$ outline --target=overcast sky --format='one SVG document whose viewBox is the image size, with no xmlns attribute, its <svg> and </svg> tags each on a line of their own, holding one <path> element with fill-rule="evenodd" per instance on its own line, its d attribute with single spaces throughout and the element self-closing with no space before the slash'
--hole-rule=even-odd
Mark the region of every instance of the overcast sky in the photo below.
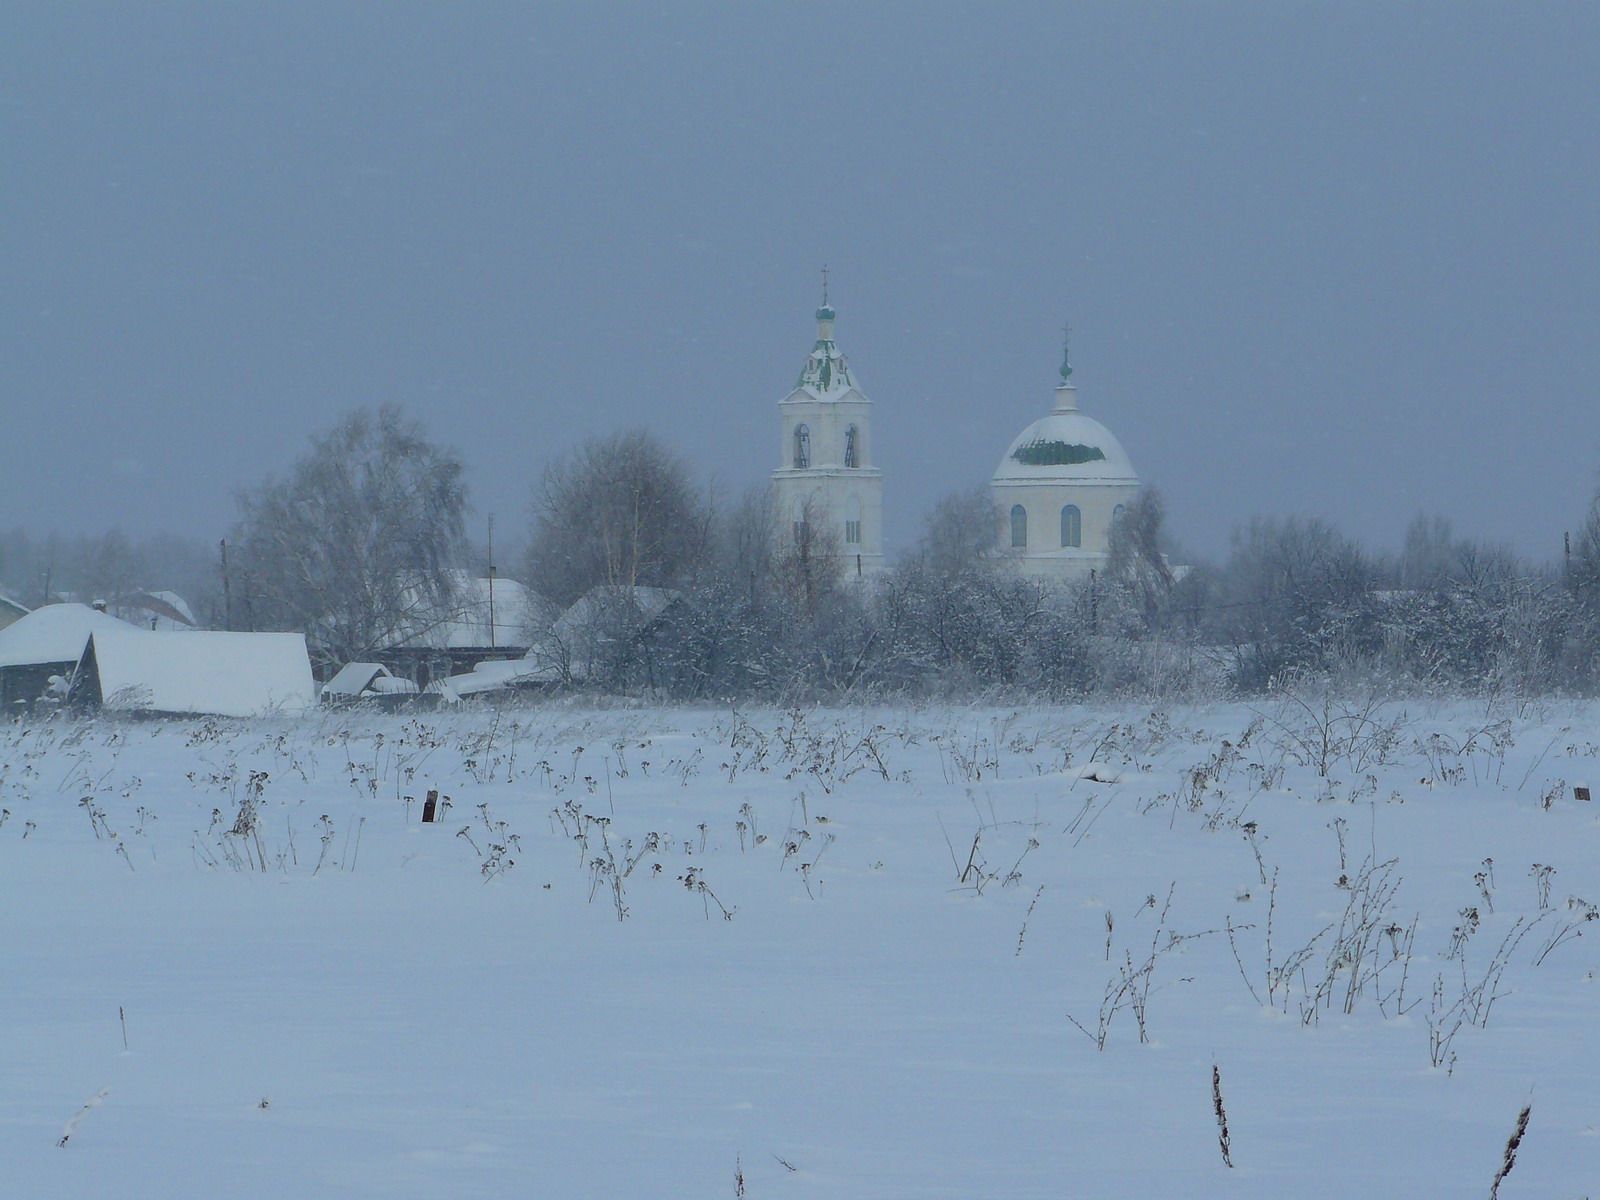
<svg viewBox="0 0 1600 1200">
<path fill-rule="evenodd" d="M 0 524 L 43 531 L 223 534 L 237 489 L 286 470 L 316 433 L 358 406 L 395 402 L 466 459 L 478 534 L 489 511 L 503 531 L 525 528 L 530 488 L 545 463 L 588 436 L 644 424 L 732 492 L 764 481 L 778 460 L 777 410 L 812 342 L 821 264 L 830 265 L 839 341 L 871 400 L 891 551 L 905 547 L 940 494 L 987 479 L 1014 434 L 1049 407 L 1063 323 L 1071 322 L 1080 403 L 1119 435 L 1142 477 L 1166 493 L 1173 532 L 1194 555 L 1217 556 L 1251 515 L 1321 515 L 1370 546 L 1393 546 L 1421 509 L 1545 560 L 1582 515 L 1600 460 L 1600 4 L 748 4 L 6 3 L 0 23 Z"/>
</svg>

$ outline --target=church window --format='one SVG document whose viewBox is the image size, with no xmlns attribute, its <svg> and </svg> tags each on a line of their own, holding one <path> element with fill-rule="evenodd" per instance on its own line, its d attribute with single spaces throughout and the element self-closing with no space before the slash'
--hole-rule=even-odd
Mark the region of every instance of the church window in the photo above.
<svg viewBox="0 0 1600 1200">
<path fill-rule="evenodd" d="M 1066 548 L 1081 548 L 1081 512 L 1077 505 L 1066 505 L 1060 511 L 1060 529 L 1061 547 Z"/>
<path fill-rule="evenodd" d="M 1117 504 L 1113 510 L 1112 518 L 1114 523 L 1122 517 L 1125 511 L 1125 506 L 1121 504 Z"/>
<path fill-rule="evenodd" d="M 1012 507 L 1010 513 L 1010 524 L 1011 544 L 1012 548 L 1027 548 L 1027 515 L 1025 507 L 1019 504 Z"/>
<path fill-rule="evenodd" d="M 810 442 L 810 432 L 808 426 L 800 423 L 794 430 L 793 466 L 796 470 L 809 468 L 811 459 Z"/>
<path fill-rule="evenodd" d="M 859 466 L 858 437 L 858 431 L 856 426 L 852 425 L 847 428 L 845 435 L 844 464 L 845 468 L 854 468 Z"/>
<path fill-rule="evenodd" d="M 862 508 L 859 499 L 852 496 L 847 503 L 845 509 L 844 532 L 844 540 L 847 545 L 859 546 L 862 541 Z"/>
</svg>

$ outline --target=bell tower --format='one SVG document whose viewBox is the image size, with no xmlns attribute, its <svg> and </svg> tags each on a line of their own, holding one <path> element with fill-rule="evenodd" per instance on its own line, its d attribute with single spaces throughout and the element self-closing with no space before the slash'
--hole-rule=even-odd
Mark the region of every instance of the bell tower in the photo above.
<svg viewBox="0 0 1600 1200">
<path fill-rule="evenodd" d="M 870 417 L 872 404 L 857 387 L 852 371 L 834 341 L 835 310 L 827 302 L 827 273 L 824 267 L 823 305 L 816 310 L 817 338 L 792 392 L 779 403 L 780 466 L 772 472 L 771 483 L 778 548 L 781 553 L 806 552 L 836 560 L 841 578 L 864 577 L 882 569 L 882 475 L 874 464 Z"/>
</svg>

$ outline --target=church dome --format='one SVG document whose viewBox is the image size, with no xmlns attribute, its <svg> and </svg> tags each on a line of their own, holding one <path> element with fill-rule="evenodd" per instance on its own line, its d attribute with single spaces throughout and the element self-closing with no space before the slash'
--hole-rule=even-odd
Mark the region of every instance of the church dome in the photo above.
<svg viewBox="0 0 1600 1200">
<path fill-rule="evenodd" d="M 1128 457 L 1118 440 L 1103 424 L 1077 410 L 1071 387 L 1064 386 L 1057 388 L 1057 405 L 1053 412 L 1029 425 L 1013 441 L 993 474 L 994 483 L 1037 483 L 1138 484 L 1139 480 Z"/>
</svg>

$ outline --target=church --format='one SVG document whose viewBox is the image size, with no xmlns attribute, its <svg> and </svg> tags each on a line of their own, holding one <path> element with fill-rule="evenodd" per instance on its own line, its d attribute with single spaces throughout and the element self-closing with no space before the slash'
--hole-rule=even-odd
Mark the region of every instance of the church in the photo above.
<svg viewBox="0 0 1600 1200">
<path fill-rule="evenodd" d="M 882 542 L 882 474 L 871 459 L 870 402 L 860 390 L 833 337 L 834 309 L 825 302 L 816 312 L 817 339 L 792 392 L 779 403 L 781 439 L 779 467 L 772 473 L 771 489 L 780 550 L 839 559 L 845 576 L 866 577 L 885 566 Z"/>
<path fill-rule="evenodd" d="M 883 477 L 872 458 L 871 407 L 834 338 L 835 311 L 825 300 L 816 313 L 817 337 L 794 388 L 779 404 L 780 464 L 770 478 L 780 551 L 836 559 L 844 577 L 865 578 L 885 566 L 882 537 Z M 1064 353 L 1049 412 L 1023 429 L 1006 450 L 990 481 L 995 510 L 997 545 L 1024 577 L 1067 582 L 1085 581 L 1107 567 L 1112 526 L 1141 486 L 1126 452 L 1108 428 L 1079 409 L 1070 363 Z"/>
</svg>

